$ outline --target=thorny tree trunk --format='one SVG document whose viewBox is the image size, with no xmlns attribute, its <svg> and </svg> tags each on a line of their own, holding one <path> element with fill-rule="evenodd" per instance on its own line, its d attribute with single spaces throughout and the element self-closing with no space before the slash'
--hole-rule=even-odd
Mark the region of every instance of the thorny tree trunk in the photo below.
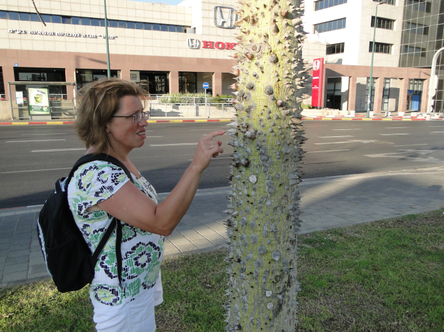
<svg viewBox="0 0 444 332">
<path fill-rule="evenodd" d="M 238 25 L 240 32 L 237 37 L 239 44 L 236 55 L 238 63 L 234 70 L 238 80 L 232 87 L 236 95 L 235 103 L 237 119 L 228 132 L 233 138 L 231 143 L 234 147 L 230 202 L 227 213 L 231 214 L 227 221 L 230 247 L 228 261 L 230 261 L 227 309 L 227 331 L 294 331 L 297 323 L 297 304 L 296 297 L 299 290 L 296 265 L 297 255 L 297 234 L 300 225 L 299 214 L 300 193 L 296 187 L 301 180 L 302 151 L 301 146 L 305 139 L 301 118 L 301 104 L 302 90 L 306 72 L 301 57 L 304 34 L 301 24 L 301 16 L 303 12 L 302 0 L 240 0 Z"/>
</svg>

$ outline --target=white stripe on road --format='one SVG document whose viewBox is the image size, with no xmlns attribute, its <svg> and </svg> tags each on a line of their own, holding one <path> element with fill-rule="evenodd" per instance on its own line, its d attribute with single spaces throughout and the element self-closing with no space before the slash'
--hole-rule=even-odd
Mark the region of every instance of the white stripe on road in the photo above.
<svg viewBox="0 0 444 332">
<path fill-rule="evenodd" d="M 55 149 L 37 150 L 32 150 L 31 153 L 51 152 L 55 152 L 72 151 L 81 151 L 81 150 L 85 151 L 85 148 L 66 148 L 64 149 Z"/>
<path fill-rule="evenodd" d="M 429 134 L 444 134 L 444 131 L 434 131 Z"/>
<path fill-rule="evenodd" d="M 151 147 L 156 147 L 173 146 L 183 146 L 187 145 L 188 146 L 193 145 L 197 145 L 197 143 L 175 143 L 173 144 L 150 144 Z"/>
<path fill-rule="evenodd" d="M 390 134 L 380 134 L 378 135 L 385 136 L 402 136 L 411 135 L 408 133 L 392 133 Z"/>
<path fill-rule="evenodd" d="M 6 141 L 6 143 L 25 143 L 32 142 L 30 143 L 37 142 L 49 142 L 62 141 L 66 141 L 66 139 L 50 139 L 46 140 L 22 140 Z"/>
<path fill-rule="evenodd" d="M 397 145 L 392 146 L 394 147 L 401 147 L 416 146 L 424 146 L 429 144 L 425 143 L 423 144 L 413 144 Z"/>
<path fill-rule="evenodd" d="M 350 128 L 352 129 L 333 129 L 333 131 L 345 131 L 358 130 L 362 130 L 359 128 L 352 128 L 354 129 Z"/>
<path fill-rule="evenodd" d="M 31 170 L 13 171 L 0 172 L 0 174 L 7 174 L 24 173 L 43 172 L 48 171 L 54 171 L 65 170 L 69 170 L 72 168 L 57 168 L 53 169 L 49 169 Z"/>
<path fill-rule="evenodd" d="M 46 133 L 44 134 L 21 134 L 21 136 L 44 136 L 59 135 L 66 135 L 66 133 Z"/>
<path fill-rule="evenodd" d="M 332 142 L 318 143 L 314 143 L 314 145 L 322 145 L 335 144 L 339 144 L 356 143 L 365 143 L 363 144 L 369 143 L 373 143 L 377 140 L 350 140 L 350 141 Z"/>
<path fill-rule="evenodd" d="M 336 150 L 330 150 L 314 151 L 309 151 L 305 153 L 322 153 L 337 152 L 349 151 L 351 149 L 340 149 Z"/>
<path fill-rule="evenodd" d="M 344 138 L 353 137 L 355 136 L 349 135 L 345 135 L 343 136 L 321 136 L 318 138 Z"/>
</svg>

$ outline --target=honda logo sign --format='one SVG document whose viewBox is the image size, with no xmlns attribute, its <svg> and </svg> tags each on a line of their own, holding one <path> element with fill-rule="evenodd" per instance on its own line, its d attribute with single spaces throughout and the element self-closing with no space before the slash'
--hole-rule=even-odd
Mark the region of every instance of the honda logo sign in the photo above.
<svg viewBox="0 0 444 332">
<path fill-rule="evenodd" d="M 187 41 L 188 47 L 192 49 L 199 49 L 201 44 L 201 41 L 197 39 L 193 39 L 189 38 Z"/>
<path fill-rule="evenodd" d="M 219 6 L 215 6 L 214 9 L 214 22 L 215 26 L 220 28 L 227 29 L 232 29 L 236 28 L 234 23 L 238 20 L 238 16 L 236 13 L 236 9 L 231 7 Z"/>
</svg>

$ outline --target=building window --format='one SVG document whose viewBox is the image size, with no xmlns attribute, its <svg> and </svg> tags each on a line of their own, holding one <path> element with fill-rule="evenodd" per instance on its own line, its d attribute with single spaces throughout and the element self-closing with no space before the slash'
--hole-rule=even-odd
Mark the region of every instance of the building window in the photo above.
<svg viewBox="0 0 444 332">
<path fill-rule="evenodd" d="M 382 101 L 382 111 L 388 111 L 389 109 L 390 90 L 391 84 L 391 79 L 389 78 L 384 78 L 383 92 Z"/>
<path fill-rule="evenodd" d="M 346 26 L 346 19 L 344 18 L 342 19 L 336 20 L 322 23 L 314 25 L 314 29 L 319 33 L 331 31 L 340 29 L 344 29 Z"/>
<path fill-rule="evenodd" d="M 377 18 L 376 27 L 379 28 L 393 30 L 394 20 L 378 17 Z M 371 21 L 371 27 L 374 27 L 375 23 L 375 18 L 376 17 L 372 16 Z"/>
<path fill-rule="evenodd" d="M 374 52 L 377 53 L 391 54 L 392 46 L 393 46 L 392 44 L 380 43 L 376 42 L 375 45 Z M 371 52 L 373 51 L 372 46 L 373 46 L 373 42 L 370 42 L 369 45 L 369 52 Z"/>
<path fill-rule="evenodd" d="M 337 109 L 341 109 L 341 79 L 340 77 L 338 78 L 328 78 L 327 85 L 327 96 L 326 107 L 328 108 Z"/>
<path fill-rule="evenodd" d="M 315 11 L 335 6 L 342 4 L 347 3 L 347 0 L 321 0 L 316 2 L 315 3 Z"/>
<path fill-rule="evenodd" d="M 373 108 L 374 103 L 375 89 L 375 82 L 376 80 L 373 76 L 372 79 L 372 83 L 370 101 L 370 105 L 367 104 L 369 104 L 369 100 L 368 95 L 369 95 L 369 91 L 368 86 L 369 88 L 370 79 L 371 78 L 367 77 L 366 90 L 366 98 L 367 106 L 369 111 L 373 111 L 374 107 Z"/>
<path fill-rule="evenodd" d="M 394 1 L 396 0 L 387 0 L 383 3 L 385 4 L 394 5 Z M 382 2 L 382 0 L 373 0 L 373 2 Z"/>
<path fill-rule="evenodd" d="M 404 45 L 403 52 L 403 53 L 412 55 L 416 56 L 425 57 L 426 55 L 426 49 L 424 48 L 407 45 Z"/>
<path fill-rule="evenodd" d="M 98 79 L 107 77 L 107 70 L 103 69 L 96 69 L 98 70 L 90 69 L 76 69 L 76 82 L 78 91 L 81 88 L 85 85 L 91 82 L 98 80 Z M 111 77 L 118 77 L 118 71 L 116 70 L 111 70 Z"/>
<path fill-rule="evenodd" d="M 175 25 L 146 23 L 143 22 L 108 20 L 108 26 L 116 28 L 138 29 L 151 30 L 157 30 L 161 31 L 185 33 L 188 27 Z M 46 23 L 55 23 L 79 25 L 92 26 L 105 26 L 104 19 L 81 17 L 61 16 L 57 15 L 41 14 L 42 19 Z M 26 21 L 40 21 L 39 17 L 35 13 L 4 11 L 0 11 L 0 19 L 4 19 Z"/>
<path fill-rule="evenodd" d="M 424 80 L 418 79 L 409 79 L 409 88 L 407 92 L 407 109 L 413 111 L 419 111 L 421 107 L 421 101 L 423 88 Z"/>
<path fill-rule="evenodd" d="M 414 10 L 429 13 L 431 12 L 431 2 L 430 2 L 423 0 L 407 0 L 405 6 L 410 9 L 410 8 Z"/>
<path fill-rule="evenodd" d="M 417 23 L 407 22 L 405 24 L 405 28 L 406 32 L 418 34 L 423 35 L 428 35 L 429 33 L 429 27 L 426 25 L 421 24 Z"/>
<path fill-rule="evenodd" d="M 39 81 L 46 82 L 44 81 L 55 82 L 66 82 L 65 69 L 59 68 L 34 68 L 18 67 L 14 67 L 14 77 L 15 81 Z M 61 85 L 59 86 L 49 86 L 49 94 L 61 94 L 66 95 L 66 86 Z M 17 85 L 15 90 L 26 92 L 26 85 Z"/>
<path fill-rule="evenodd" d="M 179 93 L 197 93 L 197 73 L 183 72 L 179 72 Z"/>
<path fill-rule="evenodd" d="M 344 53 L 344 43 L 337 43 L 339 44 L 335 44 L 327 45 L 326 49 L 326 53 L 327 55 L 332 54 Z"/>
</svg>

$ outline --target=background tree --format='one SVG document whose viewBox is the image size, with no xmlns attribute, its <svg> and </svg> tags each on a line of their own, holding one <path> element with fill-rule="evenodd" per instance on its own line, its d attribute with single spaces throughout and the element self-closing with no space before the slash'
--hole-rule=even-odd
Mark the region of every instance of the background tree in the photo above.
<svg viewBox="0 0 444 332">
<path fill-rule="evenodd" d="M 302 90 L 306 72 L 301 57 L 304 34 L 301 24 L 301 16 L 303 12 L 302 0 L 240 0 L 237 25 L 240 32 L 237 37 L 239 44 L 236 55 L 238 63 L 234 70 L 237 80 L 231 87 L 236 93 L 235 104 L 237 120 L 229 125 L 233 126 L 228 132 L 233 138 L 231 144 L 234 148 L 232 168 L 230 204 L 227 211 L 230 215 L 227 221 L 229 239 L 229 283 L 227 309 L 227 331 L 295 331 L 298 304 L 296 298 L 299 288 L 296 265 L 297 255 L 297 234 L 300 225 L 299 214 L 300 193 L 296 187 L 301 180 L 302 151 L 301 146 L 305 139 L 301 118 Z"/>
</svg>

